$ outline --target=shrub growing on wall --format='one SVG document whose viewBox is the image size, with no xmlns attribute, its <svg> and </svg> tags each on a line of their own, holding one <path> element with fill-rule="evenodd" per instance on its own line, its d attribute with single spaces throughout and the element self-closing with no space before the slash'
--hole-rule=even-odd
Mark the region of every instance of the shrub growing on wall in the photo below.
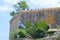
<svg viewBox="0 0 60 40">
<path fill-rule="evenodd" d="M 31 24 L 29 20 L 26 20 L 24 23 L 24 25 L 27 27 L 24 29 L 20 27 L 18 29 L 18 36 L 19 34 L 20 38 L 24 38 L 28 36 L 26 35 L 29 35 L 33 38 L 43 38 L 46 34 L 47 29 L 48 31 L 47 26 L 47 24 L 45 20 L 40 20 L 35 22 L 33 26 Z"/>
<path fill-rule="evenodd" d="M 47 35 L 48 33 L 50 37 L 52 35 L 57 31 L 47 31 Z"/>
<path fill-rule="evenodd" d="M 27 31 L 19 26 L 17 30 L 18 32 L 19 38 L 25 38 L 27 36 L 26 32 Z"/>
<path fill-rule="evenodd" d="M 60 29 L 60 26 L 57 26 L 58 29 Z"/>
<path fill-rule="evenodd" d="M 31 24 L 29 20 L 26 20 L 24 23 L 24 24 L 26 27 L 26 31 L 29 35 L 30 27 L 31 29 Z"/>
<path fill-rule="evenodd" d="M 34 24 L 34 28 L 37 30 L 38 29 L 46 31 L 48 30 L 47 27 L 47 22 L 44 20 L 40 20 L 36 21 L 36 23 Z"/>
<path fill-rule="evenodd" d="M 40 21 L 36 21 L 32 29 L 31 30 L 33 31 L 30 31 L 30 35 L 34 38 L 43 38 L 46 34 L 47 29 L 48 31 L 47 26 L 48 28 L 46 21 L 44 20 L 38 20 Z"/>
<path fill-rule="evenodd" d="M 39 30 L 36 30 L 31 33 L 30 32 L 31 37 L 35 39 L 38 38 L 42 38 L 46 36 L 46 32 L 42 30 L 38 29 Z"/>
<path fill-rule="evenodd" d="M 17 39 L 17 31 L 16 30 L 12 30 L 14 31 L 10 32 L 10 38 L 11 40 L 16 39 Z"/>
</svg>

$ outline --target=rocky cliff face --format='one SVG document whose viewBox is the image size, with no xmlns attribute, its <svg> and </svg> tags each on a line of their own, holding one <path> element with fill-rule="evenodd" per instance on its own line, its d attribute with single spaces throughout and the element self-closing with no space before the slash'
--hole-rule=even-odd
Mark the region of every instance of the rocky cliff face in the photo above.
<svg viewBox="0 0 60 40">
<path fill-rule="evenodd" d="M 19 14 L 17 14 L 11 19 L 10 24 L 10 31 L 11 31 L 17 28 L 18 22 L 19 21 L 25 22 L 23 21 L 27 20 L 30 20 L 31 23 L 33 23 L 38 20 L 46 20 L 48 24 L 51 24 L 52 28 L 56 28 L 57 25 L 60 25 L 60 8 L 47 8 L 49 9 L 44 9 L 32 10 L 23 10 L 19 11 Z"/>
</svg>

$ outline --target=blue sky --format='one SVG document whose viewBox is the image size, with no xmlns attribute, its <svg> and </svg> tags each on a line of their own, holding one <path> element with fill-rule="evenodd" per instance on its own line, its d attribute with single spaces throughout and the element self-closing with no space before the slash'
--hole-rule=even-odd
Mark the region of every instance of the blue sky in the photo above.
<svg viewBox="0 0 60 40">
<path fill-rule="evenodd" d="M 14 10 L 13 5 L 14 4 L 15 4 L 21 0 L 0 0 L 0 40 L 9 40 L 9 29 L 10 25 L 9 22 L 11 18 L 10 14 L 9 16 L 10 11 L 13 11 Z M 38 9 L 43 8 L 49 8 L 60 7 L 60 0 L 37 0 L 39 1 L 35 0 L 26 0 L 26 1 L 30 7 L 30 9 L 36 9 L 40 8 Z"/>
</svg>

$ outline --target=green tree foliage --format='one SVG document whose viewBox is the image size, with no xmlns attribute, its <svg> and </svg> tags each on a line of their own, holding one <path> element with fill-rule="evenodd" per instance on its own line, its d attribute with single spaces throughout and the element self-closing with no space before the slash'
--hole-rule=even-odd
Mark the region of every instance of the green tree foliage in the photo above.
<svg viewBox="0 0 60 40">
<path fill-rule="evenodd" d="M 25 1 L 22 1 L 18 2 L 19 7 L 23 10 L 26 10 L 24 9 L 28 8 L 28 6 L 26 2 Z"/>
<path fill-rule="evenodd" d="M 18 14 L 16 13 L 20 10 L 25 10 L 26 8 L 30 8 L 29 7 L 26 2 L 27 1 L 22 1 L 18 2 L 18 3 L 13 5 L 16 11 L 15 13 L 14 11 L 10 12 L 10 15 L 13 16 L 16 14 Z"/>
<path fill-rule="evenodd" d="M 13 11 L 9 13 L 11 14 L 9 15 L 13 16 L 17 13 Z"/>
<path fill-rule="evenodd" d="M 28 33 L 31 27 L 31 24 L 29 20 L 26 20 L 24 23 L 24 24 L 26 27 L 26 29 L 27 33 Z"/>
<path fill-rule="evenodd" d="M 56 31 L 47 31 L 47 34 L 51 35 L 50 36 L 54 34 Z"/>
<path fill-rule="evenodd" d="M 46 32 L 42 30 L 39 29 L 35 31 L 35 36 L 33 37 L 38 38 L 42 38 L 46 36 Z"/>
<path fill-rule="evenodd" d="M 45 20 L 38 20 L 40 21 L 36 21 L 32 29 L 31 28 L 32 32 L 31 30 L 29 34 L 34 38 L 44 38 L 42 37 L 46 36 L 46 32 L 48 29 L 47 28 L 47 24 Z"/>
<path fill-rule="evenodd" d="M 10 39 L 13 40 L 17 38 L 17 32 L 18 31 L 14 30 L 10 32 Z"/>
<path fill-rule="evenodd" d="M 35 38 L 43 38 L 45 35 L 45 31 L 39 29 L 37 30 L 36 31 L 36 35 L 37 37 Z"/>
<path fill-rule="evenodd" d="M 26 32 L 27 31 L 19 26 L 17 30 L 19 37 L 20 38 L 25 38 L 27 36 Z"/>
<path fill-rule="evenodd" d="M 46 36 L 46 31 L 48 30 L 47 27 L 47 23 L 43 20 L 36 21 L 34 25 L 32 26 L 29 20 L 26 20 L 24 23 L 24 25 L 27 27 L 24 29 L 20 27 L 18 27 L 18 36 L 19 34 L 21 39 L 22 38 L 27 37 L 27 35 L 30 35 L 30 37 L 35 38 L 42 38 Z"/>
<path fill-rule="evenodd" d="M 25 10 L 26 8 L 30 8 L 29 7 L 26 2 L 27 1 L 21 1 L 16 4 L 14 4 L 14 6 L 17 11 L 20 10 Z"/>
<path fill-rule="evenodd" d="M 36 30 L 38 29 L 42 30 L 47 31 L 47 22 L 44 20 L 38 20 L 40 21 L 36 21 L 36 24 L 35 22 L 34 26 Z"/>
<path fill-rule="evenodd" d="M 56 29 L 60 29 L 60 25 L 56 27 L 58 28 Z"/>
</svg>

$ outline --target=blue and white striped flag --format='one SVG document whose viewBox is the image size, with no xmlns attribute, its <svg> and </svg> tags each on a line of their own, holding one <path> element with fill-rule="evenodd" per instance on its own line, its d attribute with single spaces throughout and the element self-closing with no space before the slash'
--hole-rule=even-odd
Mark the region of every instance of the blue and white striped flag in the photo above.
<svg viewBox="0 0 60 40">
<path fill-rule="evenodd" d="M 19 20 L 18 25 L 21 26 L 23 28 L 25 28 L 25 25 L 20 21 Z"/>
</svg>

